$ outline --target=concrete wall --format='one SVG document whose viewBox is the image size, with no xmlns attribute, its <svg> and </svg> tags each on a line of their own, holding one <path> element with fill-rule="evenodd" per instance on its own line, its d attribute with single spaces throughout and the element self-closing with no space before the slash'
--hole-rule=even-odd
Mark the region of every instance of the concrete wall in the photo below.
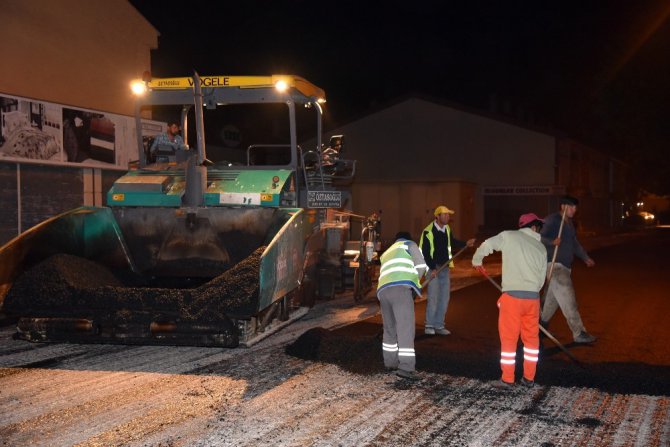
<svg viewBox="0 0 670 447">
<path fill-rule="evenodd" d="M 3 0 L 0 6 L 0 43 L 3 71 L 0 81 L 0 93 L 13 95 L 121 114 L 132 115 L 134 110 L 129 88 L 130 81 L 141 76 L 144 70 L 150 70 L 150 50 L 157 48 L 158 32 L 127 0 Z"/>
<path fill-rule="evenodd" d="M 574 140 L 567 138 L 560 138 L 557 145 L 557 183 L 565 186 L 567 193 L 580 199 L 576 221 L 580 230 L 585 231 L 594 231 L 606 225 L 617 228 L 621 223 L 621 203 L 627 202 L 629 193 L 627 185 L 627 169 L 625 165 L 616 162 L 604 154 Z M 554 210 L 558 209 L 558 204 L 553 202 Z"/>
<path fill-rule="evenodd" d="M 474 200 L 476 188 L 474 183 L 453 181 L 410 181 L 388 182 L 359 182 L 355 183 L 352 189 L 354 212 L 358 214 L 369 215 L 376 211 L 380 213 L 382 220 L 382 240 L 386 243 L 392 242 L 397 231 L 409 231 L 416 241 L 424 227 L 434 219 L 434 209 L 440 205 L 445 205 L 456 211 L 450 224 L 456 238 L 466 240 L 476 235 L 475 208 Z"/>
<path fill-rule="evenodd" d="M 0 214 L 0 246 L 17 236 L 22 232 L 50 217 L 83 205 L 90 206 L 107 206 L 106 194 L 116 179 L 125 172 L 113 170 L 42 165 L 36 164 L 0 163 L 0 202 L 3 210 Z"/>
</svg>

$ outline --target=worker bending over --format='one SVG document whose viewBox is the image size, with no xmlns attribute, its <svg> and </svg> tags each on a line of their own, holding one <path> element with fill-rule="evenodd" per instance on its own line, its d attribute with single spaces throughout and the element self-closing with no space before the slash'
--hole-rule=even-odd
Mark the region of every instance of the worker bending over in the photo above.
<svg viewBox="0 0 670 447">
<path fill-rule="evenodd" d="M 420 279 L 426 274 L 427 267 L 423 257 L 417 245 L 412 240 L 408 232 L 399 232 L 396 236 L 396 240 L 381 256 L 381 264 L 378 282 L 377 294 L 380 304 L 383 321 L 383 337 L 382 344 L 384 365 L 389 370 L 393 370 L 400 377 L 412 380 L 418 380 L 415 370 L 415 357 L 414 340 L 415 334 L 414 293 L 421 295 Z"/>
<path fill-rule="evenodd" d="M 485 240 L 477 249 L 472 259 L 472 265 L 484 275 L 488 276 L 482 264 L 483 258 L 495 251 L 502 251 L 502 294 L 498 300 L 499 313 L 498 326 L 501 345 L 501 361 L 502 378 L 494 385 L 500 388 L 509 388 L 515 384 L 515 364 L 517 344 L 520 335 L 523 345 L 524 360 L 523 367 L 523 376 L 519 382 L 523 385 L 531 388 L 534 384 L 539 351 L 540 290 L 544 284 L 547 267 L 545 246 L 541 242 L 540 232 L 544 221 L 534 214 L 530 213 L 519 216 L 519 230 L 504 231 L 495 236 Z"/>
</svg>

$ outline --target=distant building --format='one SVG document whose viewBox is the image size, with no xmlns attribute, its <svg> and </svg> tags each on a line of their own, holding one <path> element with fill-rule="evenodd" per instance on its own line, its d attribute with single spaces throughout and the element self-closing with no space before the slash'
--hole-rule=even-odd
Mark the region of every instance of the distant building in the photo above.
<svg viewBox="0 0 670 447">
<path fill-rule="evenodd" d="M 353 188 L 354 213 L 367 215 L 375 211 L 381 211 L 384 240 L 390 240 L 398 229 L 408 229 L 415 238 L 432 218 L 436 205 L 444 204 L 455 210 L 452 226 L 457 236 L 464 239 L 483 233 L 490 233 L 514 227 L 520 214 L 531 211 L 544 216 L 558 209 L 558 196 L 567 193 L 579 196 L 583 204 L 578 214 L 580 228 L 589 231 L 616 225 L 625 189 L 627 168 L 615 160 L 571 139 L 556 135 L 550 131 L 518 124 L 504 117 L 417 97 L 409 97 L 332 130 L 328 134 L 345 134 L 348 144 L 342 157 L 357 159 L 357 173 Z"/>
</svg>

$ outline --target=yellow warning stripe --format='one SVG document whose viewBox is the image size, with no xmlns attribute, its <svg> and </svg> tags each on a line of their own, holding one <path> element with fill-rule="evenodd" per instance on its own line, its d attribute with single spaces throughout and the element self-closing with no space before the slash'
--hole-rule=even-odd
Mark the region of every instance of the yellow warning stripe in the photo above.
<svg viewBox="0 0 670 447">
<path fill-rule="evenodd" d="M 306 80 L 298 76 L 290 75 L 273 75 L 271 76 L 200 76 L 201 87 L 206 88 L 223 88 L 227 87 L 250 88 L 262 88 L 273 87 L 280 81 L 284 81 L 288 87 L 294 88 L 301 92 L 304 96 L 317 98 L 325 100 L 325 91 Z M 193 77 L 176 77 L 174 78 L 153 78 L 147 83 L 147 87 L 154 90 L 187 89 L 191 89 L 194 84 Z"/>
</svg>

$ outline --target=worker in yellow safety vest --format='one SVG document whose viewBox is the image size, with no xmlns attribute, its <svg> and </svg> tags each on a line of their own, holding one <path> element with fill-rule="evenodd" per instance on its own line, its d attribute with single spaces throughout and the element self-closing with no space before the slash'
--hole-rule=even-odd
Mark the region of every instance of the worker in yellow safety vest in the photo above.
<svg viewBox="0 0 670 447">
<path fill-rule="evenodd" d="M 450 297 L 450 268 L 453 268 L 452 249 L 459 250 L 466 246 L 470 247 L 474 246 L 475 238 L 467 241 L 462 241 L 455 238 L 452 233 L 449 224 L 450 218 L 454 211 L 441 204 L 434 211 L 434 221 L 427 225 L 422 234 L 419 245 L 425 260 L 430 270 L 430 281 L 428 285 L 424 333 L 428 335 L 448 335 L 452 332 L 445 328 L 445 319 Z M 438 271 L 445 263 L 449 263 L 448 268 L 444 268 Z"/>
<path fill-rule="evenodd" d="M 396 241 L 382 254 L 380 272 L 378 283 L 377 294 L 380 304 L 383 322 L 383 337 L 382 342 L 383 358 L 386 369 L 405 379 L 416 380 L 414 340 L 415 334 L 414 294 L 421 294 L 420 280 L 426 272 L 427 268 L 420 250 L 407 232 L 399 232 L 396 236 Z"/>
</svg>

